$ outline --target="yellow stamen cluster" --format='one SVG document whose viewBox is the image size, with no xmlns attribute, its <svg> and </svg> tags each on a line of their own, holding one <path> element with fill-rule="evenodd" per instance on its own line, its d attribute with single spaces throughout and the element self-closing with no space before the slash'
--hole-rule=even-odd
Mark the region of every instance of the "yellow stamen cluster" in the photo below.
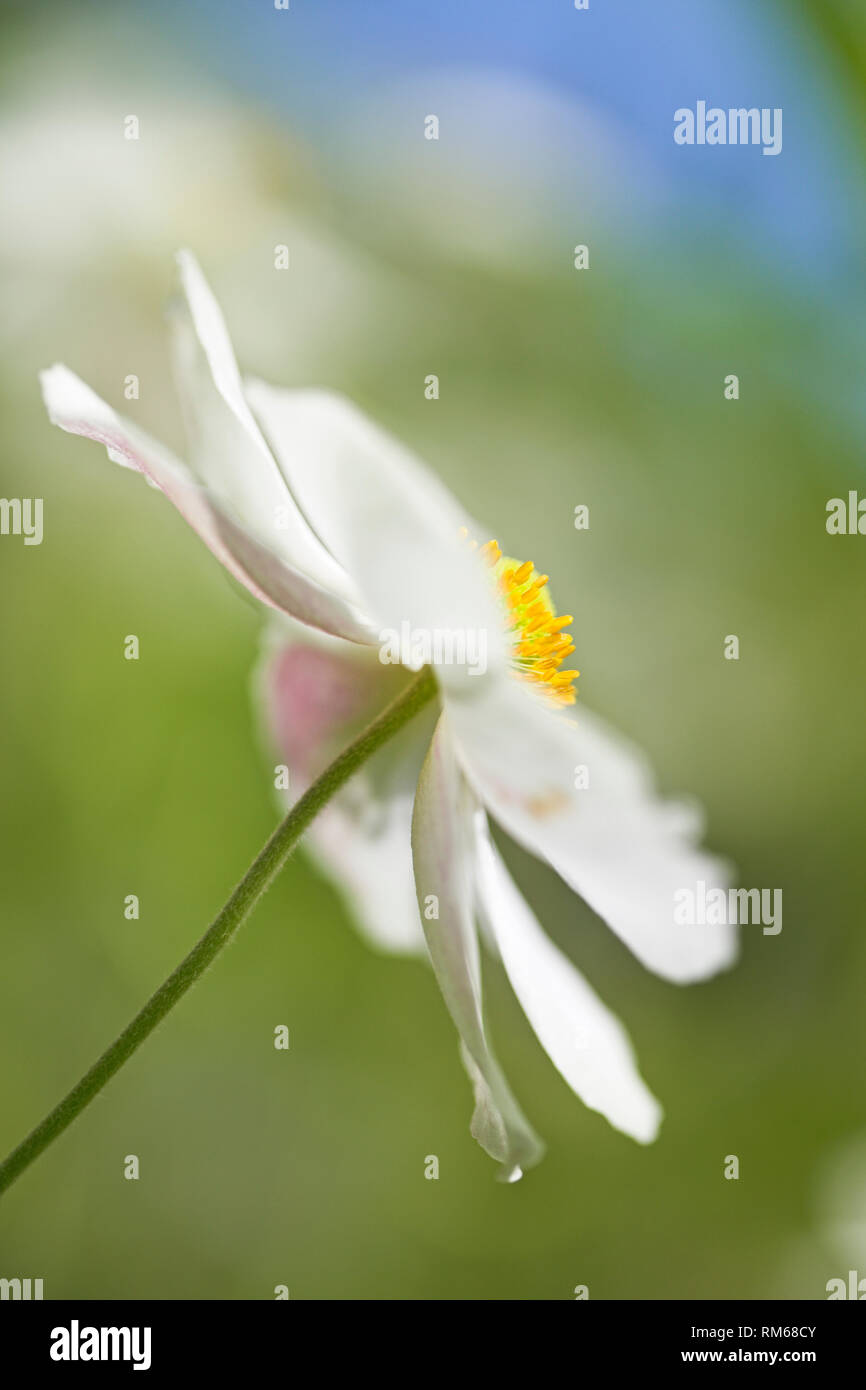
<svg viewBox="0 0 866 1390">
<path fill-rule="evenodd" d="M 479 553 L 491 568 L 501 597 L 506 607 L 508 628 L 514 644 L 514 666 L 520 677 L 539 684 L 544 694 L 558 705 L 572 705 L 576 698 L 573 686 L 580 673 L 576 670 L 562 670 L 562 663 L 576 650 L 571 634 L 565 630 L 574 621 L 571 615 L 558 616 L 547 587 L 548 576 L 537 571 L 531 561 L 522 562 L 503 556 L 497 541 L 491 540 L 480 548 Z"/>
</svg>

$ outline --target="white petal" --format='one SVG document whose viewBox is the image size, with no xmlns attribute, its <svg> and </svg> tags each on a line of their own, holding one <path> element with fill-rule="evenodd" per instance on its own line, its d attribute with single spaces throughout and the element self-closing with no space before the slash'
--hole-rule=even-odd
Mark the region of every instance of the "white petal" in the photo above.
<svg viewBox="0 0 866 1390">
<path fill-rule="evenodd" d="M 655 1139 L 661 1117 L 661 1108 L 640 1077 L 626 1031 L 568 959 L 545 934 L 511 878 L 487 831 L 486 819 L 481 811 L 476 818 L 478 833 L 477 887 L 479 907 L 496 942 L 505 968 L 515 992 L 544 1049 L 566 1081 L 588 1107 L 603 1114 L 613 1126 L 645 1144 Z"/>
<path fill-rule="evenodd" d="M 398 631 L 404 622 L 416 631 L 482 633 L 490 669 L 504 664 L 502 614 L 483 564 L 460 535 L 463 526 L 477 542 L 489 539 L 431 473 L 403 446 L 371 422 L 346 399 L 325 391 L 281 391 L 254 380 L 246 384 L 247 396 L 266 433 L 289 485 L 313 528 L 359 586 L 364 605 L 380 628 Z M 444 669 L 440 678 L 461 680 L 465 671 Z"/>
<path fill-rule="evenodd" d="M 313 533 L 300 512 L 244 398 L 239 372 L 222 313 L 193 255 L 182 251 L 177 258 L 184 299 L 174 304 L 171 319 L 176 380 L 190 443 L 191 462 L 194 473 L 240 520 L 246 530 L 319 585 L 351 602 L 358 599 L 345 573 Z"/>
<path fill-rule="evenodd" d="M 418 717 L 372 757 L 316 818 L 304 838 L 303 847 L 339 891 L 349 915 L 375 947 L 388 951 L 427 954 L 415 896 L 410 841 L 413 791 L 432 728 L 432 719 Z M 290 779 L 289 793 L 280 796 L 282 810 L 294 802 L 327 765 L 390 700 L 405 681 L 405 674 L 382 666 L 370 650 L 335 640 L 284 620 L 274 619 L 266 632 L 263 655 L 253 678 L 253 700 L 270 761 L 288 766 Z"/>
<path fill-rule="evenodd" d="M 387 953 L 427 955 L 418 914 L 410 845 L 413 797 L 405 796 L 377 800 L 368 781 L 355 781 L 352 799 L 338 798 L 328 805 L 310 828 L 304 842 L 306 850 L 338 890 L 350 919 L 357 923 L 369 944 Z"/>
<path fill-rule="evenodd" d="M 461 1037 L 464 1059 L 474 1085 L 476 1104 L 471 1131 L 483 1148 L 503 1165 L 502 1176 L 508 1181 L 539 1160 L 544 1149 L 515 1102 L 488 1044 L 482 1014 L 479 948 L 473 917 L 473 806 L 454 757 L 451 740 L 444 718 L 439 723 L 418 782 L 412 828 L 412 849 L 419 908 L 432 962 L 448 1008 Z M 434 901 L 438 915 L 431 915 Z"/>
<path fill-rule="evenodd" d="M 477 794 L 503 826 L 519 843 L 547 860 L 613 929 L 648 968 L 678 983 L 704 978 L 732 964 L 738 951 L 735 926 L 679 925 L 675 922 L 675 893 L 704 881 L 708 888 L 727 884 L 729 867 L 695 847 L 702 826 L 693 806 L 659 800 L 644 756 L 577 704 L 573 721 L 542 702 L 524 681 L 505 679 L 487 681 L 471 691 L 447 691 L 446 706 L 463 767 Z M 582 764 L 589 770 L 589 788 L 575 789 L 575 771 Z"/>
<path fill-rule="evenodd" d="M 369 641 L 369 630 L 360 615 L 345 602 L 291 568 L 229 517 L 220 502 L 194 481 L 185 465 L 164 447 L 107 405 L 78 377 L 60 364 L 40 373 L 43 395 L 51 421 L 66 431 L 103 443 L 113 461 L 139 472 L 163 492 L 231 574 L 266 605 L 291 613 L 301 620 L 357 642 Z"/>
</svg>

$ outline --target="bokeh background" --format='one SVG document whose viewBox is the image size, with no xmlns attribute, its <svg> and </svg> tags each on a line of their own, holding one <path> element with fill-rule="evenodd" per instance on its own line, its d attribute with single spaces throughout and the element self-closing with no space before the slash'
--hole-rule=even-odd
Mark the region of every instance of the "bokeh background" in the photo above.
<svg viewBox="0 0 866 1390">
<path fill-rule="evenodd" d="M 0 1275 L 44 1277 L 46 1297 L 263 1299 L 284 1283 L 296 1299 L 567 1299 L 583 1283 L 593 1298 L 825 1297 L 826 1280 L 866 1266 L 863 610 L 866 539 L 826 535 L 826 500 L 866 486 L 864 459 L 864 11 L 841 0 L 595 1 L 582 13 L 567 0 L 293 0 L 287 13 L 265 0 L 14 4 L 2 9 L 0 391 L 5 439 L 0 495 L 45 498 L 44 544 L 2 537 L 0 1147 L 8 1150 L 67 1089 L 202 931 L 273 825 L 271 775 L 258 743 L 248 697 L 261 620 L 164 500 L 89 444 L 49 428 L 40 405 L 36 370 L 60 359 L 158 435 L 181 447 L 162 320 L 177 246 L 193 248 L 223 303 L 243 367 L 268 379 L 341 388 L 424 455 L 512 553 L 537 559 L 575 620 L 582 698 L 650 749 L 664 790 L 694 792 L 707 806 L 709 844 L 736 860 L 742 885 L 784 889 L 784 931 L 774 938 L 745 927 L 741 964 L 723 978 L 684 990 L 655 979 L 551 873 L 512 848 L 507 857 L 543 922 L 628 1025 L 646 1077 L 668 1112 L 658 1144 L 642 1150 L 581 1106 L 550 1066 L 494 963 L 485 970 L 493 1036 L 512 1083 L 550 1152 L 522 1183 L 504 1188 L 467 1132 L 471 1103 L 451 1024 L 427 966 L 371 953 L 355 933 L 331 887 L 298 855 L 234 945 L 95 1104 L 0 1202 Z M 784 152 L 675 147 L 673 110 L 696 102 L 784 108 Z M 273 247 L 290 245 L 291 270 L 274 272 Z M 122 660 L 125 634 L 140 636 L 141 660 Z M 590 245 L 590 270 L 573 270 L 574 244 Z M 291 1028 L 290 1052 L 273 1050 L 275 1024 Z M 590 506 L 590 531 L 573 530 L 575 504 Z M 722 659 L 726 634 L 740 636 L 740 661 Z M 141 920 L 123 919 L 126 894 L 140 895 Z M 740 401 L 723 399 L 726 374 L 739 374 Z M 739 1155 L 740 1181 L 723 1179 L 725 1155 Z M 140 400 L 122 400 L 128 373 L 140 376 Z M 441 119 L 439 142 L 422 138 L 428 113 Z M 424 399 L 426 374 L 440 375 L 441 399 Z M 141 1161 L 139 1182 L 122 1178 L 128 1153 Z M 126 115 L 139 116 L 140 140 L 123 140 Z M 423 1179 L 429 1153 L 440 1156 L 440 1181 Z"/>
</svg>

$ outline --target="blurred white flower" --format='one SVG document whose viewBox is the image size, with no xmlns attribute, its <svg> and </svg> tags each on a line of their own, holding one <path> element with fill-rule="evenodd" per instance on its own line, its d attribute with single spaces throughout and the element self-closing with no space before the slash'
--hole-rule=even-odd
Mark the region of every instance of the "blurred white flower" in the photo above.
<svg viewBox="0 0 866 1390">
<path fill-rule="evenodd" d="M 293 372 L 331 369 L 377 352 L 377 344 L 410 338 L 418 315 L 435 312 L 435 299 L 327 225 L 328 200 L 316 153 L 282 123 L 271 123 L 186 71 L 180 81 L 154 80 L 149 69 L 106 78 L 98 87 L 80 78 L 85 53 L 91 65 L 105 38 L 97 25 L 87 44 L 80 34 L 55 34 L 0 104 L 0 181 L 7 193 L 0 229 L 0 291 L 4 300 L 0 344 L 8 371 L 27 373 L 61 333 L 78 342 L 94 371 L 114 372 L 126 339 L 135 362 L 124 368 L 152 382 L 157 372 L 151 345 L 162 330 L 160 318 L 167 265 L 176 246 L 195 243 L 217 264 L 230 296 L 237 331 L 254 342 L 261 369 L 278 360 Z M 274 294 L 275 247 L 288 246 L 293 272 L 279 278 L 273 312 L 264 324 L 249 311 L 263 294 Z M 402 304 L 406 321 L 394 324 L 393 303 Z M 79 44 L 71 60 L 66 44 Z M 134 30 L 126 41 L 135 49 Z"/>
<path fill-rule="evenodd" d="M 811 1218 L 783 1247 L 770 1278 L 768 1297 L 779 1299 L 866 1299 L 866 1131 L 861 1130 L 826 1148 L 822 1153 L 813 1177 L 809 1205 Z"/>
<path fill-rule="evenodd" d="M 866 1132 L 860 1132 L 847 1142 L 836 1147 L 824 1162 L 817 1184 L 817 1226 L 826 1245 L 832 1250 L 846 1274 L 850 1266 L 857 1269 L 860 1277 L 866 1279 Z"/>
<path fill-rule="evenodd" d="M 476 548 L 470 539 L 485 533 L 412 455 L 341 398 L 323 391 L 285 391 L 241 379 L 220 311 L 191 255 L 179 256 L 183 297 L 173 313 L 174 362 L 189 439 L 189 466 L 117 414 L 64 366 L 43 373 L 43 391 L 51 419 L 65 430 L 101 441 L 115 461 L 139 471 L 168 497 L 232 574 L 277 614 L 258 679 L 272 734 L 291 767 L 295 797 L 315 777 L 338 742 L 380 702 L 395 673 L 380 661 L 382 633 L 484 634 L 486 663 L 474 673 L 445 648 L 430 647 L 441 709 L 425 755 L 410 728 L 316 821 L 310 842 L 367 931 L 385 945 L 406 948 L 418 941 L 419 916 L 433 966 L 458 1032 L 477 1102 L 471 1131 L 511 1181 L 541 1156 L 542 1146 L 519 1108 L 491 1051 L 483 1014 L 477 923 L 498 953 L 524 1011 L 557 1069 L 584 1102 L 641 1143 L 655 1138 L 661 1110 L 639 1075 L 624 1028 L 540 926 L 519 892 L 489 834 L 487 812 L 520 844 L 553 866 L 652 971 L 678 983 L 701 979 L 732 963 L 737 933 L 728 926 L 684 927 L 673 923 L 674 889 L 686 883 L 724 883 L 726 867 L 696 847 L 700 821 L 692 808 L 658 800 L 644 759 L 581 707 L 576 721 L 569 717 L 574 675 L 562 669 L 573 645 L 535 568 L 501 556 L 495 541 Z M 578 765 L 589 770 L 589 785 L 575 785 Z"/>
<path fill-rule="evenodd" d="M 360 104 L 361 115 L 343 135 L 350 148 L 354 133 L 356 143 L 345 176 L 356 181 L 359 205 L 374 210 L 386 205 L 394 211 L 383 234 L 427 248 L 436 256 L 483 266 L 484 271 L 515 271 L 524 276 L 571 265 L 574 242 L 593 241 L 603 228 L 606 251 L 633 225 L 643 235 L 661 213 L 669 190 L 660 167 L 611 114 L 581 95 L 522 73 L 496 67 L 456 64 L 421 68 L 388 83 L 382 82 Z"/>
<path fill-rule="evenodd" d="M 9 192 L 0 229 L 0 257 L 5 305 L 4 336 L 11 340 L 39 325 L 50 305 L 55 322 L 59 303 L 78 303 L 78 277 L 109 277 L 119 261 L 130 283 L 150 264 L 161 267 L 178 240 L 200 235 L 212 250 L 220 249 L 220 237 L 256 222 L 264 213 L 261 169 L 252 155 L 251 123 L 201 90 L 184 100 L 149 84 L 131 83 L 132 90 L 113 91 L 110 84 L 95 90 L 54 67 L 54 54 L 25 93 L 0 111 L 0 179 Z M 135 129 L 126 123 L 130 116 L 139 122 L 138 138 L 126 138 Z"/>
</svg>

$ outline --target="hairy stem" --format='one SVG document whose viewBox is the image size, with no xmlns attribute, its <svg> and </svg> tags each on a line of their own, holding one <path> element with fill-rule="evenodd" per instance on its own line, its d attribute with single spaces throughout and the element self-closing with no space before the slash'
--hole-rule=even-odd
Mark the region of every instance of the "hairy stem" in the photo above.
<svg viewBox="0 0 866 1390">
<path fill-rule="evenodd" d="M 268 840 L 203 936 L 110 1046 L 60 1102 L 10 1154 L 0 1166 L 0 1193 L 7 1189 L 68 1126 L 97 1095 L 194 984 L 233 937 L 278 874 L 302 834 L 325 805 L 363 763 L 431 700 L 437 688 L 431 671 L 425 667 L 403 692 L 337 757 L 292 808 Z"/>
</svg>

